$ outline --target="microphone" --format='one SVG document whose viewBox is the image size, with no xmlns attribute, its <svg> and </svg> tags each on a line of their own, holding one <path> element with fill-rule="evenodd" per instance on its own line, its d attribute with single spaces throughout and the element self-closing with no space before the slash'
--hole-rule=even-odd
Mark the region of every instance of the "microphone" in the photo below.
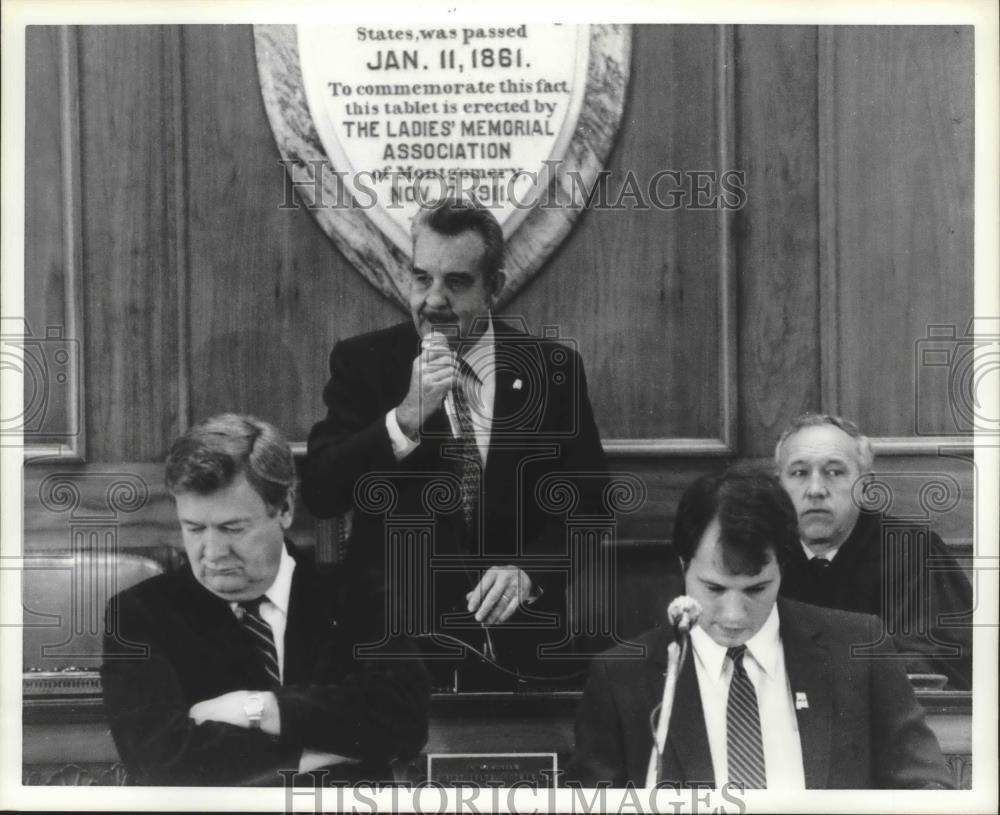
<svg viewBox="0 0 1000 815">
<path fill-rule="evenodd" d="M 421 339 L 421 348 L 422 352 L 436 348 L 440 350 L 450 350 L 449 337 L 456 333 L 452 330 L 443 331 L 438 327 L 434 327 L 430 333 Z M 448 421 L 452 436 L 456 440 L 462 440 L 461 426 L 454 402 L 454 386 L 444 395 L 443 405 Z M 451 329 L 450 325 L 444 328 Z"/>
<path fill-rule="evenodd" d="M 653 743 L 647 768 L 646 787 L 653 788 L 659 780 L 660 763 L 666 741 L 678 677 L 687 655 L 690 630 L 697 622 L 702 612 L 700 604 L 694 599 L 688 596 L 679 596 L 669 604 L 667 612 L 668 620 L 674 631 L 674 639 L 667 647 L 667 667 L 662 697 L 660 703 L 651 715 L 651 724 L 654 716 L 658 715 L 653 734 Z"/>
<path fill-rule="evenodd" d="M 682 595 L 676 598 L 669 604 L 667 612 L 669 622 L 673 628 L 678 639 L 687 636 L 692 628 L 699 620 L 702 610 L 698 601 L 686 595 Z"/>
</svg>

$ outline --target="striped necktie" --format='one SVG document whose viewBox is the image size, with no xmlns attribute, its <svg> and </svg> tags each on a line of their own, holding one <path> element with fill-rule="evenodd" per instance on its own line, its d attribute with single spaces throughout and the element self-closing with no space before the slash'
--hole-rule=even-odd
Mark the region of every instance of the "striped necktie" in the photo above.
<svg viewBox="0 0 1000 815">
<path fill-rule="evenodd" d="M 252 600 L 238 603 L 238 607 L 244 611 L 239 618 L 242 625 L 251 635 L 256 649 L 261 657 L 263 666 L 271 681 L 271 687 L 281 687 L 280 672 L 273 632 L 271 627 L 260 614 L 260 606 L 267 599 L 265 595 Z"/>
<path fill-rule="evenodd" d="M 727 750 L 728 778 L 731 783 L 740 784 L 746 789 L 766 789 L 766 772 L 762 741 L 760 719 L 756 693 L 743 664 L 747 646 L 741 645 L 727 649 L 727 656 L 733 661 L 733 674 L 730 686 L 727 708 Z"/>
<path fill-rule="evenodd" d="M 470 407 L 463 382 L 467 381 L 471 384 L 479 384 L 479 380 L 472 368 L 463 360 L 459 360 L 458 375 L 452 390 L 455 413 L 460 428 L 461 458 L 460 472 L 462 508 L 466 529 L 472 528 L 479 498 L 482 464 Z"/>
</svg>

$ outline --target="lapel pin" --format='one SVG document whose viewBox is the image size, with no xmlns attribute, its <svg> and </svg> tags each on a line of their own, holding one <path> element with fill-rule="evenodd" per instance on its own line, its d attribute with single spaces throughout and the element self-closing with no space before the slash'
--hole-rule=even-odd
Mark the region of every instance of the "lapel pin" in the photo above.
<svg viewBox="0 0 1000 815">
<path fill-rule="evenodd" d="M 795 710 L 809 709 L 809 705 L 806 693 L 802 692 L 796 692 L 795 697 Z"/>
<path fill-rule="evenodd" d="M 515 390 L 521 391 L 522 387 L 522 379 L 518 378 L 514 380 L 512 387 Z"/>
</svg>

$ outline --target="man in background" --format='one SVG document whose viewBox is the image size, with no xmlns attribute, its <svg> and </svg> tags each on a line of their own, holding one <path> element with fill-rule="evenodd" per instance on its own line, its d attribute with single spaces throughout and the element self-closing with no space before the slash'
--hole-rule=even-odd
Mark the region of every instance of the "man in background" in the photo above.
<svg viewBox="0 0 1000 815">
<path fill-rule="evenodd" d="M 800 541 L 787 562 L 782 583 L 782 596 L 813 604 L 881 616 L 910 673 L 937 673 L 946 675 L 951 689 L 971 690 L 972 668 L 971 583 L 939 536 L 931 531 L 911 527 L 907 536 L 899 525 L 889 526 L 879 512 L 861 512 L 852 492 L 857 481 L 872 472 L 874 457 L 870 442 L 853 422 L 827 414 L 806 414 L 795 419 L 781 435 L 775 449 L 775 468 L 797 511 Z"/>
<path fill-rule="evenodd" d="M 369 640 L 379 626 L 354 614 L 333 580 L 320 574 L 283 535 L 292 523 L 295 489 L 294 459 L 287 443 L 273 426 L 249 416 L 224 414 L 195 425 L 172 445 L 166 465 L 166 484 L 174 501 L 189 564 L 176 571 L 151 578 L 113 597 L 108 607 L 102 680 L 105 706 L 116 747 L 134 781 L 148 785 L 283 785 L 281 772 L 325 768 L 341 779 L 391 781 L 390 761 L 414 757 L 426 740 L 430 686 L 419 658 L 363 662 L 355 659 L 354 645 Z M 132 657 L 136 644 L 149 649 L 144 658 Z"/>
<path fill-rule="evenodd" d="M 590 404 L 582 362 L 575 351 L 553 339 L 528 336 L 521 325 L 496 319 L 491 312 L 504 285 L 502 231 L 493 214 L 473 200 L 446 199 L 419 211 L 413 226 L 413 257 L 408 293 L 411 321 L 336 343 L 330 358 L 330 378 L 323 395 L 328 415 L 311 429 L 303 478 L 303 499 L 314 514 L 323 519 L 354 510 L 347 560 L 367 591 L 392 603 L 402 596 L 419 597 L 423 607 L 406 611 L 430 621 L 408 619 L 402 624 L 464 642 L 510 675 L 529 677 L 563 670 L 539 657 L 539 646 L 566 638 L 568 571 L 551 565 L 567 553 L 566 507 L 560 508 L 558 481 L 573 495 L 571 512 L 601 514 L 606 465 Z M 388 529 L 412 534 L 405 552 L 395 554 L 410 570 L 385 577 Z M 392 495 L 389 506 L 373 506 L 371 486 L 377 481 Z M 449 562 L 428 577 L 420 569 L 432 557 Z M 433 526 L 430 544 L 423 537 L 428 522 Z"/>
<path fill-rule="evenodd" d="M 892 658 L 892 642 L 883 642 L 874 658 L 852 656 L 852 645 L 869 641 L 881 623 L 874 617 L 810 606 L 778 597 L 783 565 L 798 543 L 795 511 L 776 477 L 766 473 L 735 470 L 699 478 L 683 493 L 677 512 L 672 543 L 684 567 L 685 593 L 701 605 L 700 618 L 690 634 L 690 653 L 679 674 L 666 743 L 651 759 L 658 770 L 656 783 L 721 788 L 728 783 L 745 789 L 886 788 L 950 788 L 951 783 L 937 740 L 926 724 L 902 665 Z M 628 657 L 620 648 L 595 658 L 577 717 L 575 752 L 566 776 L 584 785 L 645 785 L 667 664 L 667 647 L 678 635 L 663 626 L 641 636 L 645 657 Z"/>
</svg>

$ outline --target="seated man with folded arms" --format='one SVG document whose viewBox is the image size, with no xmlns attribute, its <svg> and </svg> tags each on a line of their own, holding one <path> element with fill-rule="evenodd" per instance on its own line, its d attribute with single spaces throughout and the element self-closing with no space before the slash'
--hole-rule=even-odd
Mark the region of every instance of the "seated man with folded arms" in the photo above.
<svg viewBox="0 0 1000 815">
<path fill-rule="evenodd" d="M 653 760 L 662 784 L 720 788 L 726 784 L 758 789 L 849 788 L 951 788 L 951 781 L 939 747 L 899 660 L 852 656 L 852 646 L 872 641 L 881 624 L 876 617 L 819 608 L 778 597 L 783 563 L 799 544 L 794 507 L 775 476 L 766 473 L 732 470 L 698 479 L 685 491 L 677 511 L 673 544 L 683 566 L 686 593 L 701 605 L 700 619 L 691 632 L 689 654 L 679 674 L 667 738 L 660 756 Z M 577 717 L 575 753 L 566 776 L 584 785 L 644 786 L 654 741 L 655 709 L 662 699 L 668 645 L 676 636 L 670 627 L 660 627 L 638 638 L 647 654 L 637 658 L 615 649 L 595 658 Z M 879 657 L 893 653 L 888 640 L 879 646 Z"/>
<path fill-rule="evenodd" d="M 797 511 L 801 544 L 795 547 L 784 570 L 781 592 L 785 597 L 821 606 L 881 616 L 910 673 L 936 673 L 946 675 L 951 689 L 971 690 L 972 667 L 971 586 L 965 574 L 939 536 L 927 529 L 888 522 L 880 512 L 861 512 L 855 500 L 855 482 L 872 472 L 874 457 L 870 442 L 853 422 L 827 414 L 805 414 L 793 420 L 780 437 L 775 450 L 775 468 Z"/>
<path fill-rule="evenodd" d="M 284 772 L 327 767 L 334 778 L 379 781 L 391 778 L 390 761 L 413 757 L 426 741 L 430 684 L 418 658 L 366 661 L 355 658 L 354 645 L 376 640 L 382 629 L 376 621 L 356 619 L 342 603 L 343 594 L 330 576 L 322 576 L 284 536 L 292 521 L 295 489 L 295 465 L 289 445 L 274 427 L 253 417 L 229 414 L 212 417 L 190 429 L 173 444 L 166 465 L 166 484 L 174 500 L 189 564 L 173 572 L 153 577 L 113 597 L 108 606 L 102 677 L 105 706 L 115 744 L 129 772 L 138 783 L 165 785 L 282 785 Z"/>
</svg>

